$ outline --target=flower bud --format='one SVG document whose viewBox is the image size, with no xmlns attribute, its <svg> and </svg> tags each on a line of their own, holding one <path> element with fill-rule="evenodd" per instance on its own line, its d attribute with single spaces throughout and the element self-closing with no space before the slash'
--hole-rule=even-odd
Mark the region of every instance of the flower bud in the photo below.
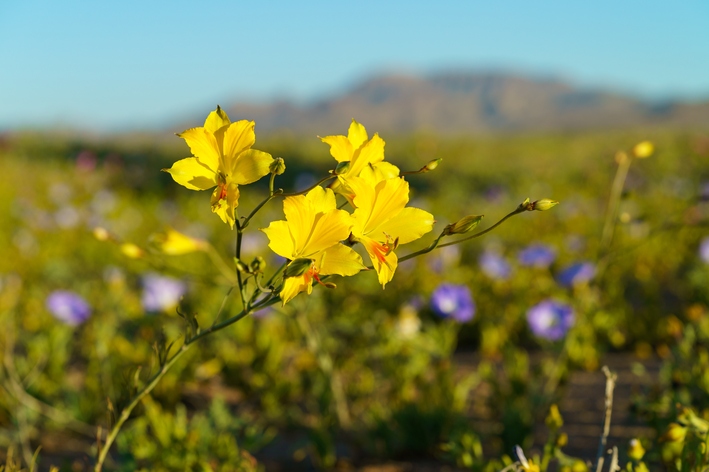
<svg viewBox="0 0 709 472">
<path fill-rule="evenodd" d="M 337 287 L 336 284 L 335 284 L 331 282 L 326 282 L 322 284 L 327 288 L 331 289 L 335 289 Z"/>
<path fill-rule="evenodd" d="M 544 211 L 548 210 L 559 204 L 559 202 L 548 199 L 542 199 L 532 203 L 528 209 L 530 210 Z"/>
<path fill-rule="evenodd" d="M 686 436 L 687 432 L 687 427 L 683 426 L 678 423 L 673 423 L 675 422 L 669 424 L 663 435 L 659 439 L 660 442 L 664 442 L 677 443 L 683 442 Z"/>
<path fill-rule="evenodd" d="M 463 234 L 468 232 L 476 227 L 482 219 L 483 219 L 484 215 L 470 215 L 462 218 L 457 222 L 452 224 L 447 225 L 444 231 L 446 235 L 459 234 Z"/>
<path fill-rule="evenodd" d="M 654 146 L 652 142 L 648 141 L 644 141 L 635 145 L 632 149 L 633 155 L 637 158 L 646 158 L 652 155 L 654 151 Z"/>
<path fill-rule="evenodd" d="M 556 404 L 552 404 L 550 408 L 549 413 L 545 420 L 546 425 L 552 430 L 557 430 L 563 426 L 563 419 L 561 415 L 558 407 Z"/>
<path fill-rule="evenodd" d="M 123 243 L 120 247 L 122 253 L 126 256 L 132 259 L 137 259 L 143 257 L 145 253 L 141 248 L 136 245 L 132 243 Z"/>
<path fill-rule="evenodd" d="M 299 258 L 292 261 L 287 267 L 285 271 L 285 278 L 294 277 L 298 277 L 303 275 L 309 271 L 313 263 L 312 259 L 303 258 Z"/>
<path fill-rule="evenodd" d="M 558 437 L 556 441 L 556 446 L 559 447 L 563 447 L 567 445 L 568 443 L 568 435 L 565 433 L 561 433 Z"/>
<path fill-rule="evenodd" d="M 258 256 L 254 258 L 255 259 L 251 262 L 250 267 L 252 272 L 263 272 L 267 266 L 266 262 L 264 258 L 260 256 Z"/>
<path fill-rule="evenodd" d="M 272 174 L 279 175 L 283 174 L 286 168 L 284 161 L 281 157 L 278 157 L 273 160 L 269 166 L 269 172 Z"/>
<path fill-rule="evenodd" d="M 420 171 L 421 173 L 425 173 L 436 169 L 441 162 L 443 158 L 439 158 L 431 161 L 424 166 Z"/>
<path fill-rule="evenodd" d="M 239 272 L 245 273 L 249 273 L 251 272 L 248 266 L 244 262 L 239 259 L 235 257 L 233 257 L 236 268 Z"/>
<path fill-rule="evenodd" d="M 202 240 L 190 237 L 171 228 L 167 228 L 166 233 L 159 233 L 152 236 L 152 239 L 163 253 L 170 255 L 181 255 L 193 252 L 206 250 L 208 246 L 206 242 Z"/>
<path fill-rule="evenodd" d="M 529 198 L 527 198 L 518 206 L 517 211 L 530 211 L 534 208 L 531 208 L 532 205 Z"/>
<path fill-rule="evenodd" d="M 96 227 L 93 231 L 94 237 L 98 240 L 103 242 L 107 241 L 111 238 L 110 234 L 105 228 L 101 227 Z"/>
<path fill-rule="evenodd" d="M 344 174 L 348 172 L 350 167 L 350 161 L 342 161 L 344 162 L 339 162 L 335 169 L 334 174 L 339 175 Z"/>
<path fill-rule="evenodd" d="M 640 461 L 646 452 L 641 443 L 638 439 L 631 439 L 629 443 L 628 456 L 631 459 L 635 461 Z"/>
</svg>

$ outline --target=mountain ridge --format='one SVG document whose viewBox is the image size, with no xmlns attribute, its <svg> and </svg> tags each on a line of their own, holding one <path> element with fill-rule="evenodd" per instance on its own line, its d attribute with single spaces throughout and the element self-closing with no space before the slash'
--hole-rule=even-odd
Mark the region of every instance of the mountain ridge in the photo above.
<svg viewBox="0 0 709 472">
<path fill-rule="evenodd" d="M 233 119 L 255 119 L 259 132 L 281 132 L 287 130 L 298 133 L 343 134 L 352 118 L 379 132 L 404 133 L 427 130 L 445 134 L 515 132 L 563 131 L 598 129 L 613 129 L 654 125 L 699 126 L 709 125 L 709 101 L 696 103 L 679 101 L 654 103 L 600 88 L 578 87 L 558 78 L 534 78 L 522 75 L 497 72 L 447 72 L 424 77 L 398 74 L 382 75 L 358 82 L 342 94 L 304 105 L 285 100 L 262 104 L 234 103 L 224 107 Z"/>
</svg>

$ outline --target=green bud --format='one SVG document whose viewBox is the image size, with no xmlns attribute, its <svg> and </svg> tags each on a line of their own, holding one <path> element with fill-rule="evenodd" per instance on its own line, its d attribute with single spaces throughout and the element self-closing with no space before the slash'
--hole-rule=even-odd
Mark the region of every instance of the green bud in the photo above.
<svg viewBox="0 0 709 472">
<path fill-rule="evenodd" d="M 420 171 L 421 173 L 425 173 L 436 169 L 441 162 L 443 158 L 439 158 L 431 161 L 423 167 Z"/>
<path fill-rule="evenodd" d="M 292 261 L 287 267 L 285 271 L 285 278 L 294 277 L 298 277 L 303 275 L 309 271 L 313 263 L 313 259 L 299 258 Z"/>
<path fill-rule="evenodd" d="M 646 452 L 641 443 L 638 439 L 631 439 L 629 443 L 628 456 L 631 459 L 635 461 L 640 461 L 643 457 Z"/>
<path fill-rule="evenodd" d="M 462 218 L 457 222 L 452 224 L 447 225 L 444 231 L 446 235 L 459 234 L 463 234 L 468 232 L 476 227 L 482 219 L 483 219 L 484 215 L 470 215 Z"/>
<path fill-rule="evenodd" d="M 532 205 L 529 198 L 526 198 L 524 202 L 523 202 L 518 206 L 517 211 L 529 211 L 533 208 L 531 208 Z"/>
<path fill-rule="evenodd" d="M 347 173 L 350 167 L 350 161 L 342 161 L 344 162 L 339 162 L 335 169 L 334 174 L 339 175 Z"/>
<path fill-rule="evenodd" d="M 234 261 L 237 269 L 240 272 L 246 273 L 250 273 L 250 270 L 248 266 L 238 258 L 234 257 Z"/>
<path fill-rule="evenodd" d="M 269 172 L 272 174 L 279 175 L 283 174 L 286 168 L 283 158 L 278 157 L 273 160 L 269 166 Z"/>
<path fill-rule="evenodd" d="M 545 420 L 546 425 L 552 430 L 557 430 L 563 426 L 563 419 L 561 415 L 558 407 L 556 404 L 552 404 L 550 408 L 549 413 Z"/>
<path fill-rule="evenodd" d="M 264 258 L 260 256 L 258 256 L 251 262 L 250 267 L 252 272 L 263 272 L 267 265 Z"/>
<path fill-rule="evenodd" d="M 534 210 L 541 211 L 545 211 L 550 209 L 559 204 L 559 202 L 548 199 L 542 199 L 534 202 L 529 206 L 528 210 L 530 211 Z"/>
<path fill-rule="evenodd" d="M 336 284 L 330 282 L 326 282 L 322 284 L 327 288 L 331 289 L 335 289 L 337 287 Z"/>
</svg>

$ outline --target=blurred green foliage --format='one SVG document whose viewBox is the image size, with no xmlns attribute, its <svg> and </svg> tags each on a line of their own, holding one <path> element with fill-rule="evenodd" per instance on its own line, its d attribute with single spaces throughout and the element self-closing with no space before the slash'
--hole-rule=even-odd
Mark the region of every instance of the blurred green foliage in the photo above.
<svg viewBox="0 0 709 472">
<path fill-rule="evenodd" d="M 697 132 L 655 130 L 567 135 L 458 138 L 424 134 L 387 138 L 386 158 L 403 170 L 415 170 L 436 157 L 444 161 L 429 174 L 411 177 L 412 205 L 434 213 L 438 222 L 434 233 L 468 214 L 485 214 L 481 230 L 511 211 L 527 197 L 562 201 L 553 211 L 518 215 L 486 237 L 403 263 L 384 293 L 371 273 L 336 281 L 338 288 L 298 297 L 285 308 L 273 308 L 242 320 L 186 353 L 134 414 L 111 456 L 119 470 L 256 470 L 251 458 L 269 443 L 283 444 L 280 460 L 293 464 L 303 461 L 325 468 L 364 458 L 435 457 L 479 470 L 491 455 L 511 454 L 513 445 L 531 448 L 533 428 L 561 396 L 565 380 L 572 369 L 597 369 L 603 352 L 624 351 L 667 358 L 660 389 L 638 400 L 638 408 L 661 432 L 677 413 L 673 404 L 693 405 L 706 418 L 709 402 L 706 307 L 709 303 L 709 265 L 698 256 L 699 241 L 709 233 L 709 200 L 701 191 L 709 180 L 709 137 Z M 187 284 L 180 310 L 195 314 L 201 326 L 210 326 L 230 285 L 204 253 L 167 257 L 150 248 L 150 235 L 168 226 L 210 241 L 225 260 L 232 260 L 235 235 L 208 209 L 209 194 L 181 189 L 161 169 L 190 153 L 180 140 L 159 140 L 147 135 L 92 140 L 25 133 L 1 138 L 0 157 L 3 167 L 0 189 L 0 293 L 0 447 L 29 452 L 59 434 L 66 454 L 96 453 L 96 425 L 108 426 L 107 397 L 119 412 L 136 377 L 141 382 L 157 369 L 152 347 L 159 338 L 178 344 L 186 326 L 174 309 L 148 314 L 141 303 L 145 273 L 169 275 Z M 287 191 L 303 188 L 335 166 L 327 147 L 318 141 L 275 136 L 259 141 L 259 149 L 284 158 L 288 171 L 275 181 Z M 601 232 L 616 167 L 615 153 L 648 138 L 657 146 L 654 156 L 632 164 L 621 200 L 615 238 L 605 261 L 599 260 Z M 526 310 L 549 296 L 569 303 L 576 313 L 575 325 L 563 340 L 554 342 L 536 338 L 527 326 Z M 478 308 L 474 320 L 465 324 L 439 319 L 429 307 L 431 292 L 443 282 L 468 285 Z M 76 291 L 93 307 L 90 320 L 71 327 L 52 317 L 45 305 L 48 294 L 57 289 Z M 263 254 L 270 268 L 280 265 L 257 228 L 283 216 L 278 199 L 257 216 L 245 237 L 243 261 Z M 554 246 L 559 256 L 549 268 L 524 267 L 516 260 L 516 253 L 534 241 Z M 567 287 L 558 282 L 564 266 L 583 261 L 605 264 L 594 280 Z M 470 399 L 482 387 L 488 391 L 486 411 L 494 429 L 477 432 L 469 419 Z M 484 250 L 496 250 L 511 266 L 510 278 L 494 278 L 481 271 L 478 259 Z M 251 210 L 264 196 L 266 181 L 242 189 L 240 207 Z M 144 258 L 127 258 L 119 245 L 128 241 L 146 250 Z M 232 296 L 226 304 L 221 320 L 239 312 L 239 301 Z M 471 371 L 458 370 L 455 359 L 474 357 L 477 363 Z M 95 227 L 107 228 L 113 239 L 99 242 L 92 233 Z M 211 392 L 223 392 L 225 401 L 215 400 Z M 411 252 L 429 244 L 422 240 Z"/>
</svg>

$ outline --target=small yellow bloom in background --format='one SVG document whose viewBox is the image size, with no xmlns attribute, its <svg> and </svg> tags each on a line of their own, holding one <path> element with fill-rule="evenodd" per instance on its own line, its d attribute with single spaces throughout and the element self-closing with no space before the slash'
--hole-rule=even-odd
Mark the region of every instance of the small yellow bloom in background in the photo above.
<svg viewBox="0 0 709 472">
<path fill-rule="evenodd" d="M 162 169 L 170 174 L 176 182 L 191 190 L 207 190 L 216 186 L 211 198 L 212 211 L 233 228 L 235 223 L 234 210 L 238 206 L 239 192 L 238 186 L 251 183 L 270 173 L 270 166 L 273 161 L 272 155 L 251 148 L 255 141 L 254 122 L 245 120 L 232 123 L 225 112 L 218 106 L 207 118 L 203 127 L 189 129 L 177 135 L 186 141 L 193 153 L 192 157 L 175 162 L 170 169 Z"/>
<path fill-rule="evenodd" d="M 105 242 L 111 239 L 111 236 L 109 232 L 105 228 L 101 227 L 97 227 L 93 229 L 93 234 L 96 239 L 100 241 Z"/>
<path fill-rule="evenodd" d="M 364 126 L 353 120 L 348 132 L 348 136 L 341 135 L 321 137 L 321 141 L 330 145 L 330 153 L 338 162 L 338 180 L 331 187 L 335 191 L 346 196 L 351 193 L 347 185 L 348 180 L 352 177 L 357 177 L 361 176 L 378 181 L 398 176 L 400 171 L 396 166 L 384 161 L 384 150 L 385 142 L 376 133 L 370 141 Z"/>
<path fill-rule="evenodd" d="M 632 150 L 633 155 L 637 158 L 646 158 L 652 155 L 654 151 L 654 146 L 652 142 L 648 141 L 644 141 L 635 145 Z"/>
<path fill-rule="evenodd" d="M 124 243 L 120 245 L 121 252 L 126 256 L 133 259 L 137 259 L 142 257 L 146 254 L 141 248 L 136 245 L 132 243 Z"/>
<path fill-rule="evenodd" d="M 318 186 L 305 195 L 284 198 L 284 211 L 286 220 L 271 222 L 268 228 L 260 228 L 269 238 L 269 246 L 275 253 L 292 261 L 289 265 L 295 265 L 289 272 L 294 275 L 286 278 L 280 296 L 284 305 L 302 291 L 312 292 L 312 280 L 320 283 L 320 276 L 337 274 L 343 276 L 352 276 L 365 269 L 360 256 L 353 250 L 339 242 L 347 238 L 355 222 L 350 214 L 336 208 L 336 200 L 333 191 Z"/>
<path fill-rule="evenodd" d="M 164 233 L 154 234 L 152 238 L 158 249 L 164 253 L 170 255 L 181 255 L 193 252 L 207 250 L 208 244 L 206 241 L 190 237 L 173 229 L 168 227 Z"/>
<path fill-rule="evenodd" d="M 398 259 L 394 251 L 400 244 L 405 244 L 420 238 L 425 234 L 431 231 L 435 222 L 433 215 L 420 209 L 405 207 L 409 199 L 409 184 L 402 178 L 397 177 L 376 182 L 362 178 L 353 177 L 347 182 L 354 193 L 354 205 L 356 209 L 353 215 L 355 222 L 351 233 L 366 249 L 378 274 L 379 281 L 383 287 L 391 280 L 398 265 Z"/>
</svg>

